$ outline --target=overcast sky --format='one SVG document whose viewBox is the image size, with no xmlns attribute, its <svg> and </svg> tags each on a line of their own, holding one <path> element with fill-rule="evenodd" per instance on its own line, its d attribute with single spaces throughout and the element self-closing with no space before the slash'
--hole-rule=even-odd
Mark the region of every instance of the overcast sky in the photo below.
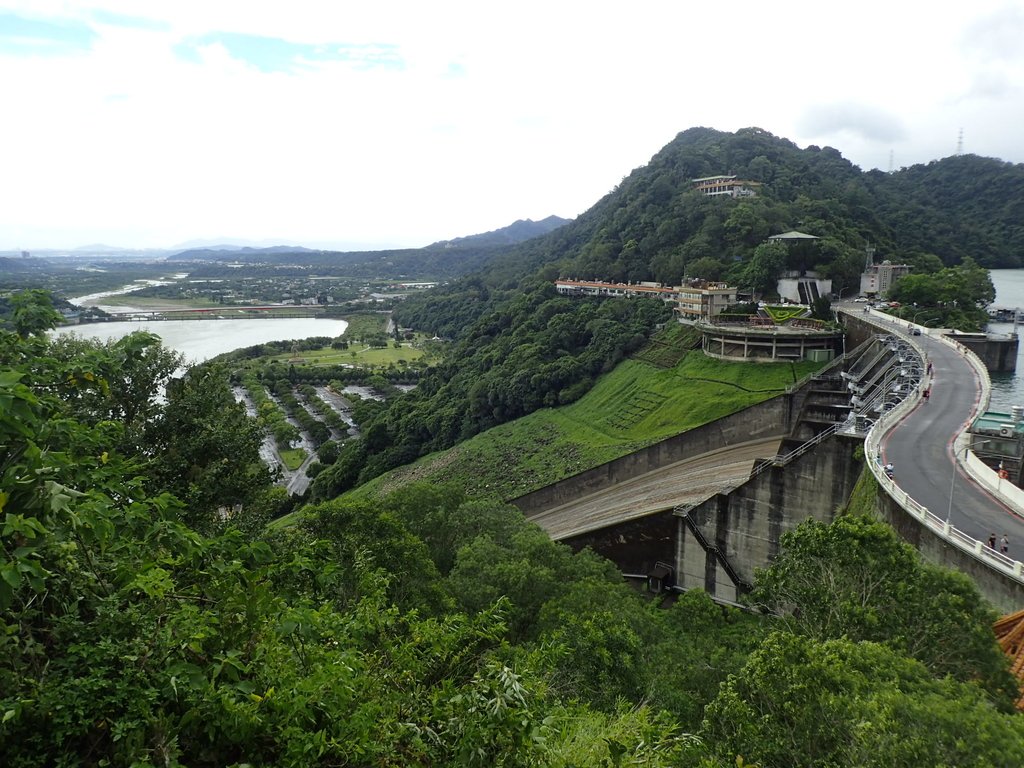
<svg viewBox="0 0 1024 768">
<path fill-rule="evenodd" d="M 0 0 L 0 250 L 107 244 L 128 247 L 171 247 L 190 240 L 239 239 L 344 248 L 413 246 L 499 228 L 521 218 L 576 217 L 686 128 L 701 125 L 728 131 L 755 125 L 799 144 L 831 145 L 863 169 L 907 166 L 955 154 L 961 128 L 964 151 L 1024 163 L 1024 0 L 972 0 L 968 2 L 689 2 L 504 2 L 285 0 Z"/>
</svg>

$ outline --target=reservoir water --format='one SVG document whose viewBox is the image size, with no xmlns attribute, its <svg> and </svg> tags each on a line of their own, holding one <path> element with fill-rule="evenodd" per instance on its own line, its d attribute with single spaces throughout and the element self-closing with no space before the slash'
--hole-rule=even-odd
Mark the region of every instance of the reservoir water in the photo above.
<svg viewBox="0 0 1024 768">
<path fill-rule="evenodd" d="M 1013 373 L 1000 373 L 992 374 L 992 392 L 990 404 L 990 410 L 1009 412 L 1012 405 L 1024 405 L 1024 344 L 1018 348 L 1017 370 Z M 996 290 L 996 297 L 993 305 L 999 307 L 1024 309 L 1024 269 L 1004 269 L 990 271 L 993 284 Z M 1014 331 L 1014 323 L 989 323 L 989 330 L 995 333 L 1009 333 Z M 1024 333 L 1024 326 L 1017 330 Z"/>
<path fill-rule="evenodd" d="M 59 328 L 56 332 L 103 340 L 116 339 L 136 331 L 146 331 L 159 335 L 165 346 L 183 354 L 187 363 L 197 363 L 233 350 L 273 341 L 295 340 L 318 336 L 338 337 L 344 333 L 348 325 L 345 320 L 318 318 L 268 318 L 259 319 L 127 321 L 86 324 Z"/>
<path fill-rule="evenodd" d="M 64 333 L 106 341 L 120 338 L 136 331 L 146 331 L 158 335 L 165 346 L 183 354 L 186 364 L 198 363 L 227 352 L 273 341 L 299 340 L 317 336 L 337 337 L 343 334 L 348 326 L 347 320 L 307 317 L 300 318 L 219 319 L 187 320 L 138 320 L 95 323 L 57 328 L 55 333 Z M 149 285 L 165 285 L 168 281 L 154 280 L 140 280 L 121 288 L 69 299 L 71 303 L 80 306 L 94 306 L 107 311 L 130 311 L 137 308 L 122 306 L 111 307 L 101 303 L 104 298 L 129 294 Z M 176 279 L 186 278 L 187 272 L 171 276 Z"/>
</svg>

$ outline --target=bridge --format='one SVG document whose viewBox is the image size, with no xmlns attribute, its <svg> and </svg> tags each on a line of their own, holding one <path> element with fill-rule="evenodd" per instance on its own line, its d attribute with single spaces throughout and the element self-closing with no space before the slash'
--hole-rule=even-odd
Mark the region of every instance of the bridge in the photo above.
<svg viewBox="0 0 1024 768">
<path fill-rule="evenodd" d="M 860 471 L 861 450 L 881 487 L 878 511 L 929 560 L 968 573 L 993 605 L 1008 611 L 1024 608 L 1024 575 L 1018 557 L 1024 553 L 1024 492 L 1002 480 L 968 449 L 964 430 L 988 401 L 988 374 L 976 355 L 939 331 L 916 326 L 852 305 L 843 316 L 849 329 L 856 325 L 864 342 L 829 371 L 795 391 L 516 500 L 516 504 L 551 535 L 576 547 L 589 546 L 616 561 L 627 576 L 676 589 L 702 587 L 721 602 L 732 602 L 751 585 L 754 569 L 768 565 L 777 553 L 781 535 L 809 517 L 827 522 L 847 499 Z M 987 544 L 990 533 L 1011 540 L 1007 556 Z M 895 479 L 889 479 L 882 468 L 888 462 L 895 464 Z M 903 375 L 915 364 L 919 368 L 910 379 Z"/>
</svg>

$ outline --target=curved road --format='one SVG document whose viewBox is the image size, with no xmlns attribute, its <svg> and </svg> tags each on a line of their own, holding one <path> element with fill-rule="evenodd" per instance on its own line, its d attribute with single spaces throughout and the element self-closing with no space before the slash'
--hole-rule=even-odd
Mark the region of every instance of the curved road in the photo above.
<svg viewBox="0 0 1024 768">
<path fill-rule="evenodd" d="M 782 440 L 782 436 L 735 445 L 680 461 L 584 496 L 578 497 L 567 503 L 529 516 L 530 520 L 538 524 L 556 541 L 686 503 L 698 503 L 724 488 L 735 486 L 747 479 L 758 460 L 775 456 Z"/>
<path fill-rule="evenodd" d="M 931 396 L 928 401 L 922 401 L 882 441 L 882 461 L 893 463 L 896 484 L 934 514 L 976 539 L 986 542 L 993 532 L 998 538 L 1007 533 L 1010 543 L 1009 554 L 1017 559 L 1024 550 L 1024 520 L 976 484 L 960 467 L 953 457 L 953 441 L 959 433 L 970 426 L 971 414 L 981 395 L 981 386 L 971 365 L 958 351 L 928 336 L 913 337 L 924 350 L 933 367 Z M 906 324 L 892 324 L 894 328 L 906 335 Z"/>
</svg>

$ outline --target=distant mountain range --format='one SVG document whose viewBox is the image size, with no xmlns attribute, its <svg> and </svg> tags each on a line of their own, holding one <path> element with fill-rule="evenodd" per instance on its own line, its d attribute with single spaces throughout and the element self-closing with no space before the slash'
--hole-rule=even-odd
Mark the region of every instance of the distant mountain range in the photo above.
<svg viewBox="0 0 1024 768">
<path fill-rule="evenodd" d="M 519 220 L 508 226 L 494 231 L 442 241 L 417 249 L 358 251 L 316 250 L 293 246 L 275 246 L 264 248 L 219 246 L 190 249 L 168 255 L 167 261 L 189 262 L 189 272 L 207 277 L 216 277 L 228 269 L 229 262 L 268 266 L 280 270 L 289 267 L 314 267 L 325 273 L 343 274 L 350 277 L 428 277 L 432 279 L 452 278 L 478 270 L 509 249 L 535 238 L 549 234 L 570 221 L 556 216 L 550 216 L 540 221 Z"/>
<path fill-rule="evenodd" d="M 234 259 L 245 261 L 257 261 L 269 256 L 277 256 L 289 254 L 334 254 L 345 255 L 375 253 L 380 254 L 401 253 L 442 248 L 476 248 L 514 245 L 548 233 L 572 221 L 554 215 L 539 221 L 519 220 L 508 226 L 492 231 L 436 242 L 421 249 L 392 249 L 365 251 L 344 251 L 316 249 L 290 245 L 277 245 L 266 247 L 238 246 L 230 242 L 189 248 L 169 254 L 168 260 L 215 260 L 220 261 Z"/>
<path fill-rule="evenodd" d="M 556 216 L 550 216 L 539 221 L 527 220 L 518 220 L 512 224 L 503 228 L 484 233 L 456 238 L 452 240 L 440 241 L 427 247 L 445 246 L 450 247 L 493 245 L 513 245 L 548 233 L 572 221 Z"/>
</svg>

